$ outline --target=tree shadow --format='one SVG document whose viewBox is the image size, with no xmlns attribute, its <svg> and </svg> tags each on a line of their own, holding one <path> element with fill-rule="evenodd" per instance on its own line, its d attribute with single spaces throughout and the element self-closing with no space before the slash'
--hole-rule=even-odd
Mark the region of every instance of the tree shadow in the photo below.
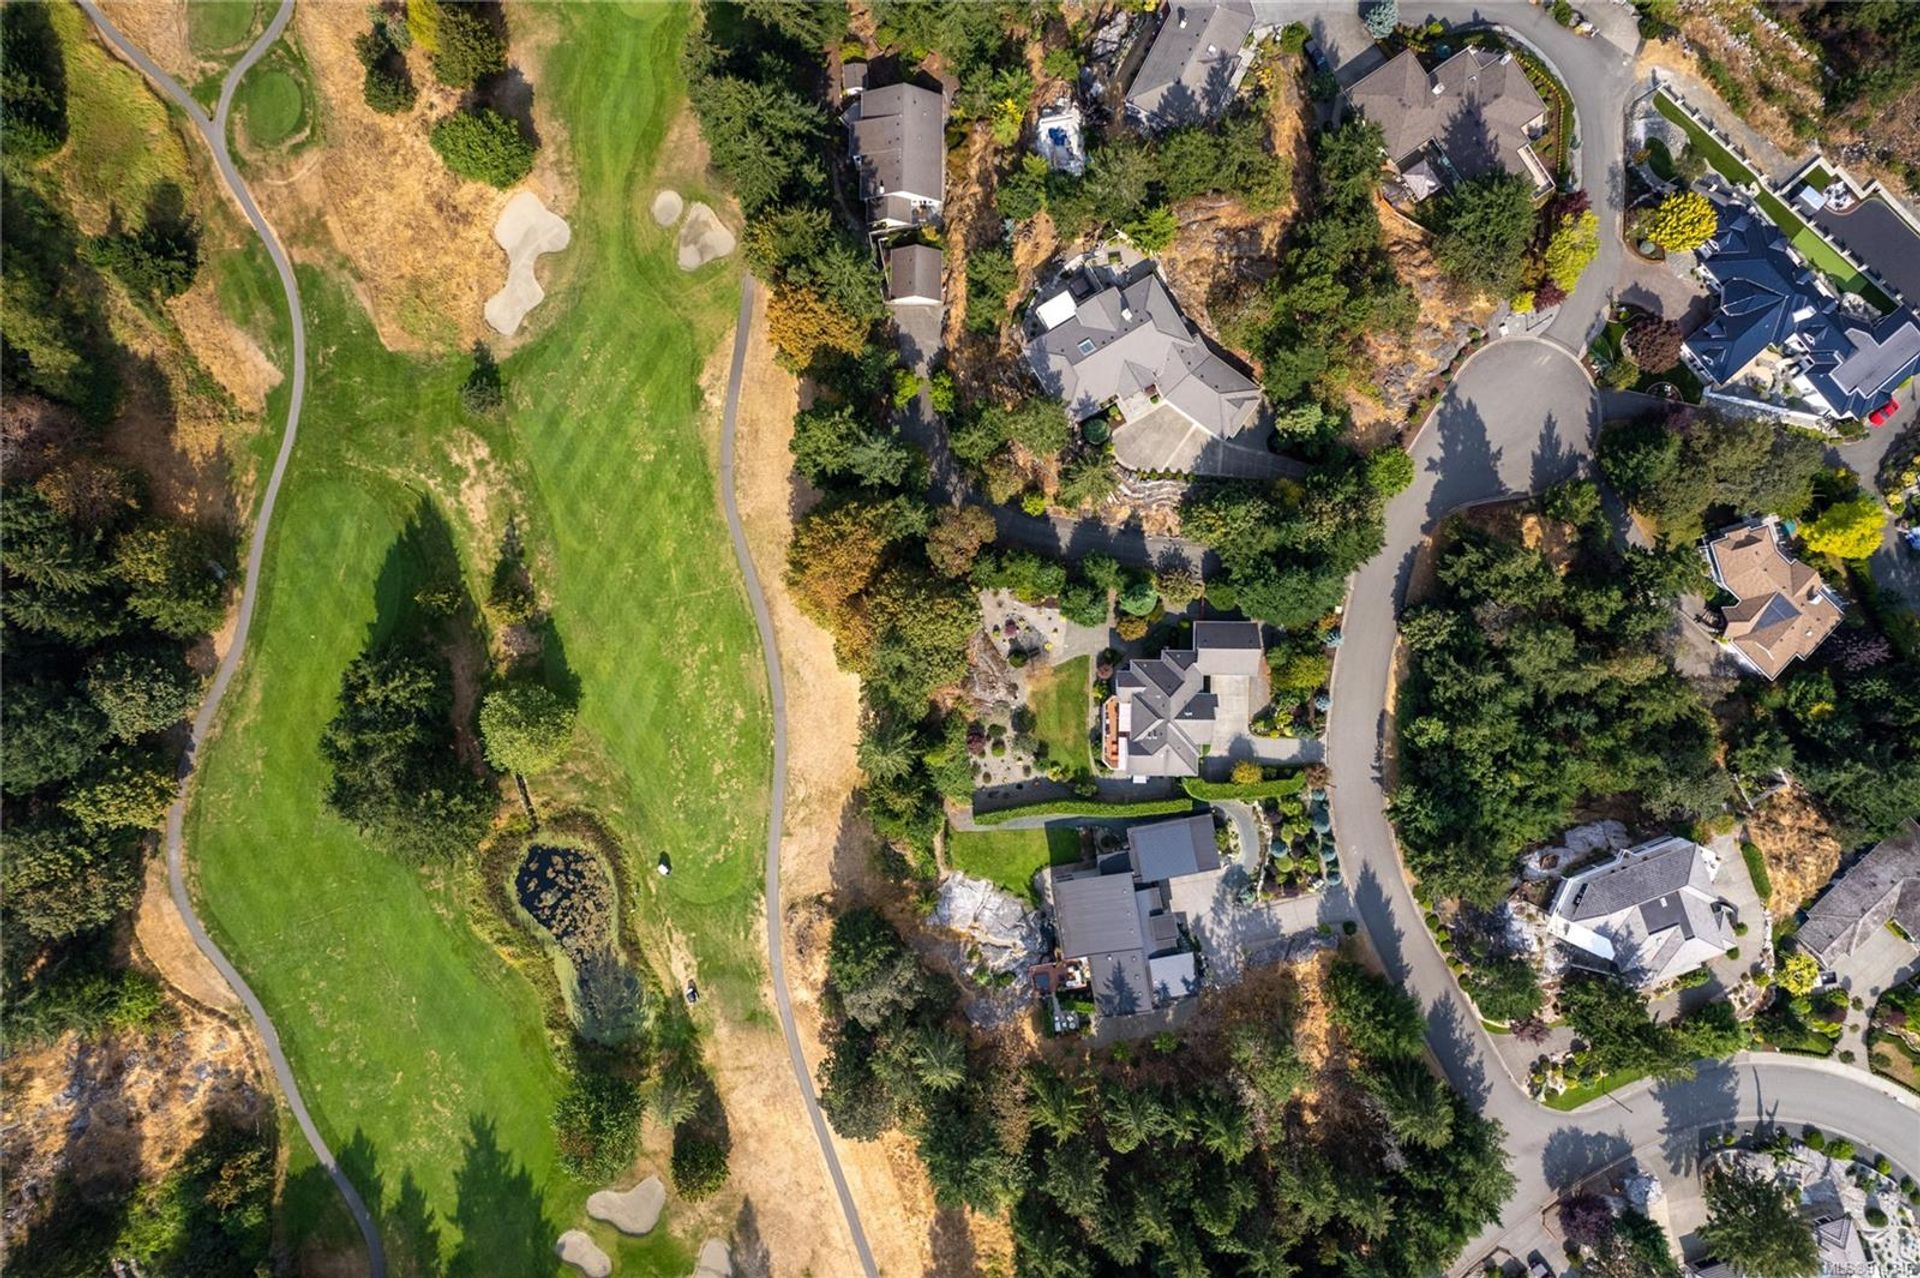
<svg viewBox="0 0 1920 1278">
<path fill-rule="evenodd" d="M 1670 1168 L 1680 1175 L 1697 1173 L 1706 1141 L 1736 1126 L 1739 1110 L 1737 1077 L 1734 1066 L 1717 1062 L 1702 1064 L 1693 1078 L 1661 1081 L 1650 1094 L 1663 1113 L 1662 1152 Z"/>
<path fill-rule="evenodd" d="M 534 87 L 518 66 L 509 66 L 505 70 L 482 78 L 476 85 L 472 95 L 473 105 L 491 108 L 515 123 L 522 136 L 537 150 L 543 143 L 534 118 Z"/>
<path fill-rule="evenodd" d="M 978 1259 L 964 1212 L 951 1208 L 940 1208 L 933 1214 L 929 1228 L 929 1241 L 932 1263 L 928 1272 L 931 1278 L 969 1278 L 979 1272 Z"/>
<path fill-rule="evenodd" d="M 1396 983 L 1405 983 L 1408 974 L 1403 949 L 1404 934 L 1395 922 L 1395 918 L 1377 874 L 1371 866 L 1364 866 L 1352 883 L 1351 893 L 1354 906 L 1363 922 L 1374 949 L 1387 973 Z"/>
<path fill-rule="evenodd" d="M 374 591 L 375 615 L 368 627 L 365 648 L 374 649 L 390 645 L 427 642 L 442 619 L 473 625 L 474 611 L 465 587 L 453 534 L 444 516 L 432 499 L 423 494 L 418 495 L 404 528 L 389 547 L 376 578 Z"/>
<path fill-rule="evenodd" d="M 736 1216 L 730 1250 L 735 1278 L 771 1278 L 773 1271 L 770 1249 L 760 1230 L 755 1206 L 750 1196 L 743 1200 Z"/>
<path fill-rule="evenodd" d="M 582 702 L 583 690 L 582 682 L 568 660 L 565 642 L 554 616 L 549 613 L 542 617 L 534 629 L 540 640 L 540 681 L 576 711 Z"/>
<path fill-rule="evenodd" d="M 1484 1104 L 1490 1092 L 1484 1061 L 1472 1024 L 1463 1012 L 1461 999 L 1450 988 L 1448 993 L 1427 1010 L 1428 1041 L 1454 1089 L 1477 1108 Z"/>
<path fill-rule="evenodd" d="M 1475 402 L 1461 398 L 1457 382 L 1436 412 L 1432 428 L 1437 432 L 1441 451 L 1427 462 L 1427 470 L 1438 477 L 1428 502 L 1426 514 L 1430 525 L 1460 505 L 1497 496 L 1506 490 L 1497 471 L 1503 450 L 1493 447 L 1484 417 Z"/>
<path fill-rule="evenodd" d="M 340 1168 L 357 1189 L 374 1218 L 384 1248 L 389 1278 L 431 1278 L 441 1273 L 441 1236 L 436 1217 L 411 1169 L 403 1173 L 397 1191 L 389 1198 L 375 1149 L 364 1130 L 358 1129 L 336 1157 Z M 337 1190 L 323 1168 L 316 1165 L 289 1179 L 284 1197 L 289 1212 L 309 1209 L 296 1204 L 314 1203 L 311 1209 L 324 1212 L 339 1203 Z M 350 1225 L 345 1232 L 322 1236 L 322 1241 L 346 1249 L 357 1248 L 360 1239 Z M 334 1212 L 344 1222 L 344 1213 Z"/>
<path fill-rule="evenodd" d="M 1542 1153 L 1542 1176 L 1557 1193 L 1566 1193 L 1586 1177 L 1631 1155 L 1634 1147 L 1621 1131 L 1603 1132 L 1569 1126 L 1557 1129 L 1549 1136 Z"/>
<path fill-rule="evenodd" d="M 1575 477 L 1579 471 L 1582 458 L 1562 440 L 1558 420 L 1550 413 L 1546 418 L 1540 438 L 1530 460 L 1529 490 L 1537 494 L 1554 485 Z"/>
<path fill-rule="evenodd" d="M 494 1121 L 475 1115 L 470 1118 L 463 1163 L 455 1176 L 457 1203 L 451 1220 L 462 1236 L 445 1270 L 449 1278 L 481 1278 L 488 1275 L 550 1273 L 554 1268 L 552 1248 L 559 1229 L 545 1214 L 545 1206 L 529 1172 L 514 1155 L 499 1146 Z"/>
</svg>

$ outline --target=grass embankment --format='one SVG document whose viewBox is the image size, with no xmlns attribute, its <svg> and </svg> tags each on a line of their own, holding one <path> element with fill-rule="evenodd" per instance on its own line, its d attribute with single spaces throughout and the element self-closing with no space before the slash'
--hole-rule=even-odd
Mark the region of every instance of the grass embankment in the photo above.
<svg viewBox="0 0 1920 1278">
<path fill-rule="evenodd" d="M 946 859 L 953 869 L 990 880 L 1019 897 L 1031 897 L 1033 874 L 1043 867 L 1074 864 L 1080 857 L 1079 830 L 1069 827 L 1050 827 L 1036 830 L 950 831 L 946 843 Z"/>
<path fill-rule="evenodd" d="M 1679 105 L 1662 92 L 1655 97 L 1656 110 L 1687 132 L 1690 147 L 1697 149 L 1710 166 L 1741 188 L 1752 187 L 1754 200 L 1789 240 L 1793 247 L 1816 269 L 1829 276 L 1840 290 L 1855 293 L 1883 312 L 1893 310 L 1893 301 L 1849 262 L 1813 228 L 1796 215 L 1783 201 L 1760 185 L 1758 175 L 1698 123 Z"/>
<path fill-rule="evenodd" d="M 1558 1095 L 1545 1098 L 1542 1103 L 1547 1107 L 1559 1111 L 1570 1111 L 1646 1077 L 1646 1070 L 1630 1069 L 1609 1074 L 1591 1084 L 1575 1086 Z"/>
<path fill-rule="evenodd" d="M 1103 802 L 1097 798 L 1085 799 L 1076 797 L 1041 801 L 1021 806 L 974 814 L 974 822 L 978 825 L 998 825 L 1020 818 L 1058 816 L 1078 816 L 1093 819 L 1125 819 L 1188 814 L 1194 809 L 1192 801 L 1185 798 L 1131 802 Z"/>
<path fill-rule="evenodd" d="M 1048 759 L 1060 762 L 1076 773 L 1091 769 L 1089 734 L 1091 726 L 1089 714 L 1091 658 L 1082 656 L 1035 675 L 1029 692 L 1030 706 L 1035 716 L 1035 734 L 1046 749 Z"/>
<path fill-rule="evenodd" d="M 302 269 L 313 366 L 301 440 L 275 520 L 251 648 L 215 739 L 204 750 L 187 832 L 207 918 L 270 1009 L 317 1121 L 370 1199 L 383 1203 L 391 1251 L 434 1251 L 457 1272 L 553 1273 L 553 1234 L 577 1222 L 588 1187 L 559 1172 L 549 1116 L 560 1085 L 535 989 L 467 926 L 478 899 L 461 875 L 418 874 L 369 843 L 327 811 L 319 737 L 333 713 L 341 672 L 424 577 L 435 554 L 457 557 L 470 589 L 483 594 L 501 519 L 519 514 L 562 639 L 546 656 L 580 682 L 581 766 L 544 785 L 543 798 L 579 800 L 599 813 L 638 863 L 672 855 L 671 881 L 648 874 L 635 907 L 643 937 L 669 921 L 685 941 L 711 1006 L 758 1015 L 759 954 L 755 933 L 769 771 L 767 714 L 756 637 L 726 547 L 700 415 L 699 370 L 738 296 L 726 267 L 686 276 L 672 264 L 670 236 L 633 212 L 682 89 L 678 68 L 685 8 L 559 7 L 541 90 L 568 126 L 579 183 L 572 268 L 547 301 L 552 329 L 507 362 L 508 406 L 501 420 L 463 424 L 456 392 L 469 364 L 461 353 L 426 361 L 387 353 L 342 280 Z M 594 1228 L 622 1272 L 684 1272 L 692 1260 L 665 1229 L 637 1243 Z M 305 1229 L 339 1242 L 338 1216 L 305 1177 L 289 1188 L 286 1225 L 296 1248 Z M 451 540 L 404 535 L 440 518 Z"/>
</svg>

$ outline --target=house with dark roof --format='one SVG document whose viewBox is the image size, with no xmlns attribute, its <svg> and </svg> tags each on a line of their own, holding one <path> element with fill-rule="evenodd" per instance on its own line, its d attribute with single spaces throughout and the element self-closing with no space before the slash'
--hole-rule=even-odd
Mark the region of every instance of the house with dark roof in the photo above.
<svg viewBox="0 0 1920 1278">
<path fill-rule="evenodd" d="M 1250 0 L 1173 0 L 1167 5 L 1156 35 L 1129 88 L 1124 109 L 1135 125 L 1151 132 L 1211 122 L 1223 112 L 1234 95 L 1247 64 L 1241 55 L 1256 25 Z"/>
<path fill-rule="evenodd" d="M 1839 296 L 1824 275 L 1813 270 L 1778 229 L 1737 194 L 1724 192 L 1714 195 L 1718 216 L 1716 234 L 1697 252 L 1699 273 L 1719 296 L 1716 312 L 1683 345 L 1684 360 L 1703 381 L 1724 395 L 1759 404 L 1799 410 L 1826 419 L 1865 418 L 1891 400 L 1897 387 L 1920 371 L 1920 320 L 1905 306 L 1878 317 L 1861 298 Z"/>
<path fill-rule="evenodd" d="M 1910 817 L 1896 835 L 1879 843 L 1833 880 L 1824 894 L 1808 909 L 1806 918 L 1796 935 L 1797 944 L 1830 969 L 1891 921 L 1896 924 L 1911 938 L 1920 938 L 1920 821 Z"/>
<path fill-rule="evenodd" d="M 1114 674 L 1113 693 L 1103 708 L 1103 747 L 1106 765 L 1119 773 L 1141 779 L 1157 776 L 1198 777 L 1202 759 L 1216 750 L 1223 753 L 1236 738 L 1249 734 L 1249 716 L 1267 703 L 1267 672 L 1261 626 L 1256 622 L 1198 621 L 1193 623 L 1190 649 L 1165 649 L 1156 657 L 1134 659 Z"/>
<path fill-rule="evenodd" d="M 1560 940 L 1575 965 L 1610 973 L 1641 987 L 1658 986 L 1700 967 L 1735 944 L 1734 907 L 1711 888 L 1721 865 L 1714 851 L 1680 837 L 1667 837 L 1626 849 L 1605 863 L 1564 878 L 1547 913 L 1547 931 Z"/>
<path fill-rule="evenodd" d="M 1532 147 L 1546 125 L 1546 106 L 1513 54 L 1468 47 L 1428 71 L 1410 48 L 1360 79 L 1347 92 L 1348 105 L 1382 128 L 1387 160 L 1418 200 L 1447 182 L 1475 178 L 1504 170 L 1526 180 L 1538 195 L 1552 186 L 1552 177 Z"/>
<path fill-rule="evenodd" d="M 945 145 L 945 101 L 942 93 L 912 84 L 900 83 L 855 92 L 843 115 L 870 229 L 876 232 L 914 227 L 938 220 L 944 204 Z"/>
<path fill-rule="evenodd" d="M 1106 413 L 1117 419 L 1114 440 L 1116 459 L 1131 468 L 1213 474 L 1221 448 L 1264 451 L 1254 440 L 1262 393 L 1249 377 L 1213 347 L 1181 312 L 1152 261 L 1123 270 L 1087 262 L 1037 293 L 1028 321 L 1028 361 L 1044 390 L 1062 401 L 1075 423 Z"/>
<path fill-rule="evenodd" d="M 1185 917 L 1171 908 L 1172 884 L 1198 876 L 1216 876 L 1222 871 L 1209 813 L 1129 828 L 1127 851 L 1101 857 L 1093 867 L 1051 868 L 1047 879 L 1059 960 L 1071 973 L 1060 989 L 1088 988 L 1099 1016 L 1132 1017 L 1198 991 L 1198 966 Z"/>
<path fill-rule="evenodd" d="M 1818 573 L 1788 553 L 1778 517 L 1768 515 L 1728 528 L 1706 542 L 1705 552 L 1712 580 L 1737 601 L 1721 609 L 1724 628 L 1719 640 L 1744 666 L 1773 681 L 1791 662 L 1810 655 L 1840 623 L 1843 609 L 1840 599 L 1824 583 Z"/>
<path fill-rule="evenodd" d="M 905 244 L 892 247 L 885 254 L 886 276 L 886 299 L 890 305 L 940 304 L 942 296 L 943 255 L 939 249 L 919 244 Z"/>
</svg>

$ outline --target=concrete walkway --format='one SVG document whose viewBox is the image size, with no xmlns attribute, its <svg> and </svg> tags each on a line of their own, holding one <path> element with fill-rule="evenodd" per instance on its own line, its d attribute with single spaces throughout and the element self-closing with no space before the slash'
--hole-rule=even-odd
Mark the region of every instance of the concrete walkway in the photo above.
<svg viewBox="0 0 1920 1278">
<path fill-rule="evenodd" d="M 113 25 L 92 0 L 80 0 L 83 8 L 109 45 L 141 71 L 190 120 L 208 147 L 222 179 L 270 255 L 288 305 L 292 342 L 287 419 L 250 538 L 232 637 L 192 724 L 189 743 L 179 762 L 179 791 L 166 816 L 165 839 L 170 893 L 194 942 L 236 992 L 253 1023 L 289 1109 L 318 1161 L 333 1181 L 362 1236 L 368 1255 L 368 1272 L 376 1278 L 385 1275 L 384 1248 L 370 1212 L 315 1125 L 271 1020 L 256 994 L 208 934 L 196 911 L 184 875 L 183 827 L 188 791 L 199 744 L 207 739 L 244 651 L 257 602 L 261 567 L 272 518 L 296 440 L 306 381 L 304 316 L 297 281 L 286 253 L 233 164 L 226 140 L 233 96 L 242 79 L 284 32 L 293 14 L 294 0 L 284 0 L 261 35 L 224 77 L 214 113 L 210 118 L 191 95 Z"/>
</svg>

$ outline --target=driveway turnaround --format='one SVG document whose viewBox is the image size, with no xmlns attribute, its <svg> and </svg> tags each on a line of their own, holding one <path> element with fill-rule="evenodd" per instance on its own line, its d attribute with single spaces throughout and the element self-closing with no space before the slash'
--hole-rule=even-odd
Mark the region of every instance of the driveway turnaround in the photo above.
<svg viewBox="0 0 1920 1278">
<path fill-rule="evenodd" d="M 841 1206 L 853 1244 L 867 1278 L 877 1278 L 878 1271 L 817 1096 L 796 1028 L 784 963 L 780 873 L 787 749 L 783 677 L 771 615 L 748 547 L 738 510 L 735 486 L 736 424 L 755 289 L 754 277 L 743 274 L 741 299 L 724 411 L 719 483 L 730 540 L 755 617 L 768 678 L 773 738 L 773 753 L 764 895 L 770 977 L 777 1010 L 797 1084 Z"/>
<path fill-rule="evenodd" d="M 385 1258 L 379 1234 L 360 1194 L 344 1174 L 311 1117 L 271 1021 L 259 999 L 207 933 L 194 908 L 184 877 L 182 834 L 188 787 L 198 745 L 207 737 L 243 653 L 257 601 L 260 571 L 271 521 L 296 439 L 306 380 L 304 319 L 297 283 L 287 255 L 234 166 L 226 141 L 233 94 L 247 72 L 281 36 L 292 16 L 295 0 L 284 0 L 262 34 L 225 76 L 212 117 L 179 85 L 111 23 L 92 0 L 81 0 L 82 6 L 109 44 L 143 73 L 188 116 L 208 146 L 222 178 L 272 258 L 287 302 L 293 338 L 287 420 L 249 543 L 233 636 L 193 722 L 189 744 L 180 762 L 180 789 L 167 814 L 165 832 L 170 891 L 195 943 L 237 993 L 254 1024 L 290 1110 L 318 1160 L 334 1182 L 364 1239 L 372 1278 L 384 1278 Z"/>
</svg>

